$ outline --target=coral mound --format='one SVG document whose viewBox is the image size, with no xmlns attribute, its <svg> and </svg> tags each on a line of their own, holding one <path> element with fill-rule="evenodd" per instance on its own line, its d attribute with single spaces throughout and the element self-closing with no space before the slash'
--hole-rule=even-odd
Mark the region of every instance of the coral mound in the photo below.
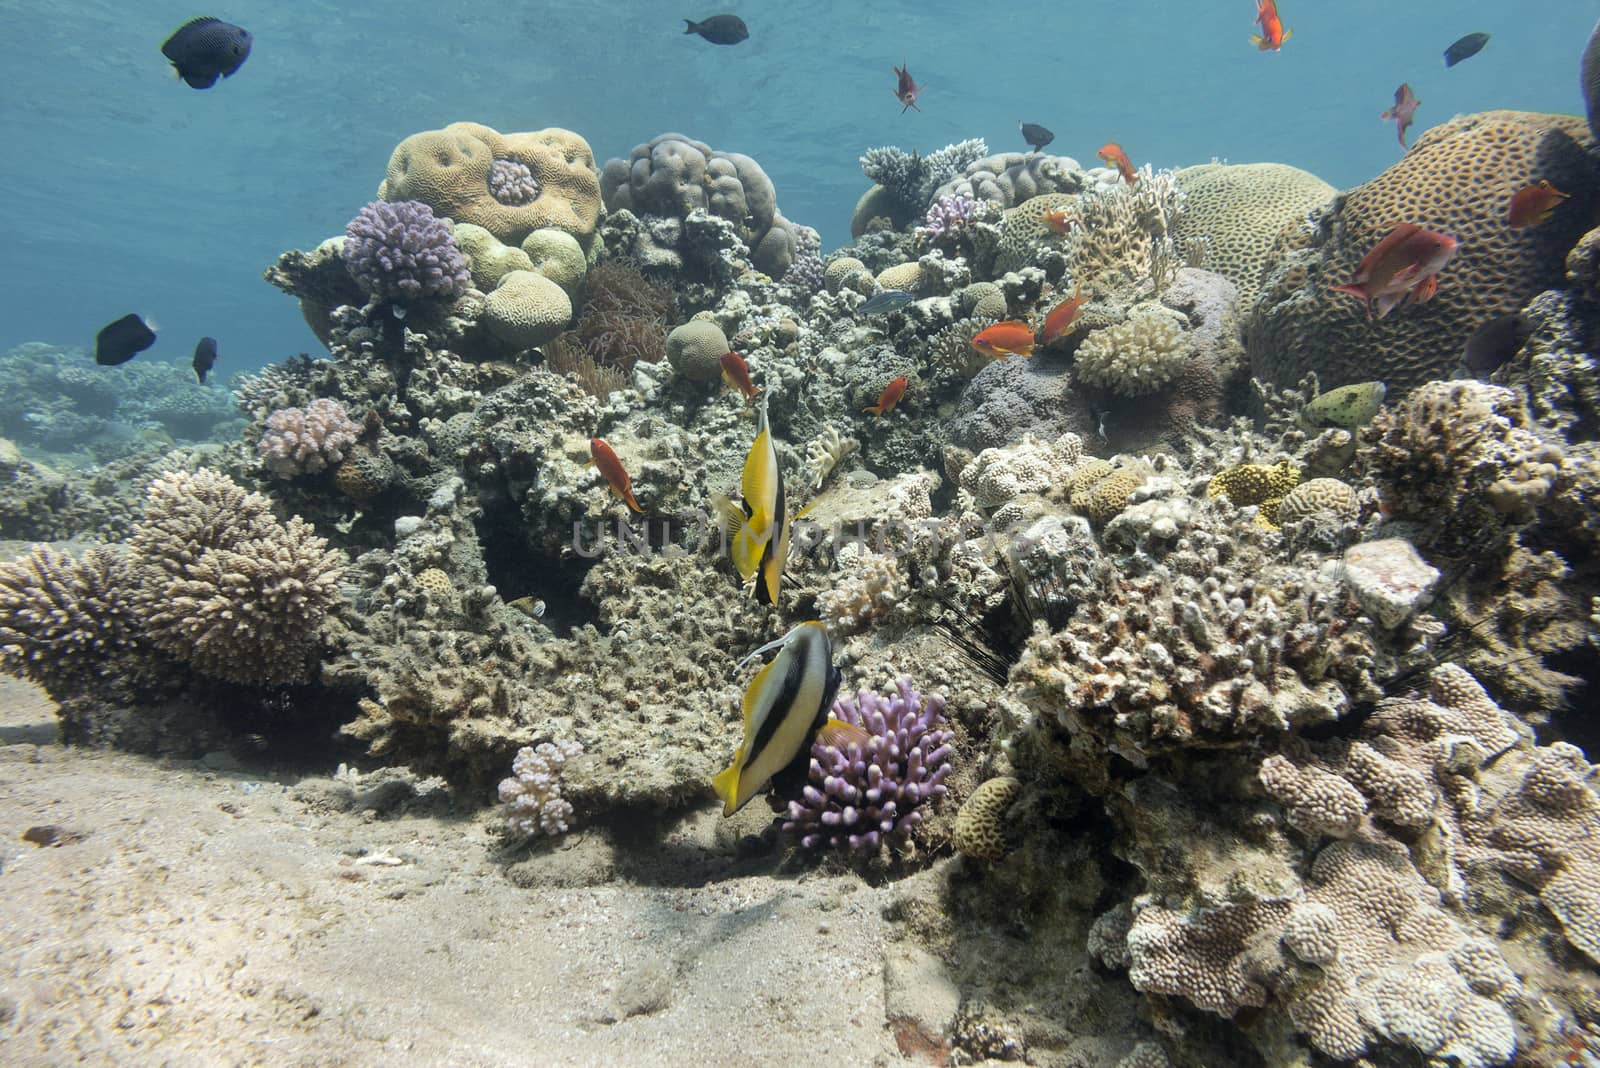
<svg viewBox="0 0 1600 1068">
<path fill-rule="evenodd" d="M 1287 387 L 1314 369 L 1326 388 L 1374 378 L 1386 382 L 1392 399 L 1431 379 L 1447 378 L 1469 334 L 1488 319 L 1518 311 L 1541 290 L 1560 286 L 1565 255 L 1587 228 L 1600 196 L 1586 150 L 1590 136 L 1582 120 L 1568 116 L 1509 111 L 1495 111 L 1461 117 L 1425 132 L 1402 159 L 1374 179 L 1341 195 L 1315 216 L 1303 250 L 1290 252 L 1267 277 L 1248 330 L 1247 346 L 1254 376 Z M 1408 304 L 1382 320 L 1368 320 L 1360 302 L 1331 288 L 1352 281 L 1359 262 L 1397 220 L 1453 235 L 1461 244 L 1454 258 L 1438 276 L 1438 294 L 1425 304 Z M 1521 187 L 1542 178 L 1572 195 L 1548 224 L 1514 230 L 1505 222 L 1508 198 Z"/>
<path fill-rule="evenodd" d="M 589 145 L 581 136 L 560 128 L 504 134 L 477 123 L 459 122 L 440 129 L 410 135 L 395 148 L 377 195 L 387 201 L 417 200 L 457 222 L 482 226 L 506 245 L 517 246 L 535 229 L 553 228 L 568 232 L 587 249 L 593 238 L 601 207 L 598 171 Z"/>
</svg>

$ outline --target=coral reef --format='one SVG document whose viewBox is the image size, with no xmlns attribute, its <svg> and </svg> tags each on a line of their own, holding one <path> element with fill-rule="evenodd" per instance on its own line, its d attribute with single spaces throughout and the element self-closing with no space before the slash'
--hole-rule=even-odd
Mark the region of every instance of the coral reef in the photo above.
<svg viewBox="0 0 1600 1068">
<path fill-rule="evenodd" d="M 869 738 L 834 746 L 819 738 L 812 746 L 808 780 L 800 800 L 789 802 L 783 827 L 809 848 L 848 846 L 851 850 L 870 851 L 904 840 L 923 821 L 925 813 L 946 791 L 944 781 L 950 769 L 950 733 L 943 729 L 945 698 L 937 693 L 925 697 L 913 688 L 909 678 L 901 677 L 891 697 L 863 690 L 854 697 L 843 695 L 834 704 L 832 717 L 865 731 Z"/>
<path fill-rule="evenodd" d="M 934 198 L 936 189 L 986 155 L 988 146 L 980 139 L 969 139 L 943 148 L 926 156 L 914 151 L 910 153 L 895 147 L 870 148 L 860 159 L 862 171 L 875 185 L 858 203 L 851 225 L 852 236 L 859 237 L 866 232 L 868 222 L 878 214 L 888 218 L 898 228 L 923 215 Z"/>
<path fill-rule="evenodd" d="M 931 194 L 932 199 L 963 196 L 996 204 L 1003 208 L 1013 208 L 1031 198 L 1048 193 L 1077 193 L 1086 186 L 1081 166 L 1073 159 L 1036 153 L 1009 152 L 986 156 L 967 165 L 957 174 L 936 187 Z"/>
<path fill-rule="evenodd" d="M 1496 111 L 1460 117 L 1426 131 L 1397 164 L 1315 213 L 1309 233 L 1301 235 L 1264 282 L 1246 340 L 1253 374 L 1266 381 L 1287 386 L 1314 369 L 1327 387 L 1377 378 L 1387 384 L 1395 398 L 1431 379 L 1448 377 L 1469 334 L 1485 321 L 1518 311 L 1542 290 L 1559 286 L 1566 254 L 1587 228 L 1600 193 L 1588 155 L 1588 129 L 1574 117 L 1509 111 Z M 1451 234 L 1461 243 L 1457 254 L 1440 276 L 1437 296 L 1424 304 L 1408 305 L 1383 320 L 1369 320 L 1357 300 L 1330 290 L 1353 279 L 1358 264 L 1397 219 Z M 1573 196 L 1549 224 L 1516 230 L 1506 223 L 1505 199 L 1509 192 L 1537 179 L 1546 179 Z"/>
<path fill-rule="evenodd" d="M 291 478 L 304 474 L 317 473 L 340 464 L 361 433 L 361 427 L 350 418 L 342 402 L 327 398 L 317 398 L 304 407 L 280 408 L 267 416 L 263 432 L 257 443 L 257 452 L 265 468 L 277 478 Z"/>
<path fill-rule="evenodd" d="M 1124 323 L 1090 332 L 1075 352 L 1074 373 L 1086 384 L 1107 389 L 1122 396 L 1133 397 L 1154 392 L 1172 381 L 1190 358 L 1193 351 L 1184 333 L 1182 317 L 1158 304 L 1143 304 L 1131 309 Z"/>
<path fill-rule="evenodd" d="M 531 838 L 539 835 L 552 836 L 566 832 L 573 814 L 572 804 L 562 797 L 562 774 L 568 761 L 584 752 L 580 744 L 567 739 L 520 748 L 512 762 L 512 775 L 499 783 L 497 794 L 502 805 L 505 827 L 508 833 L 521 838 Z"/>
<path fill-rule="evenodd" d="M 984 782 L 970 795 L 960 809 L 952 834 L 953 844 L 962 855 L 993 862 L 1002 859 L 1006 852 L 1004 815 L 1021 791 L 1020 783 L 1013 777 L 1001 776 Z"/>
</svg>

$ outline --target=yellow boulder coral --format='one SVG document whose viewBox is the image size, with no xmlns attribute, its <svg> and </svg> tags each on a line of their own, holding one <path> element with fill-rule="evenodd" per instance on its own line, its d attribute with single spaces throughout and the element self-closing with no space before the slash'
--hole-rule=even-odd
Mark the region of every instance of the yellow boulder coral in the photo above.
<svg viewBox="0 0 1600 1068">
<path fill-rule="evenodd" d="M 921 266 L 917 261 L 890 266 L 876 276 L 877 285 L 884 290 L 899 290 L 915 292 L 921 280 L 922 270 Z"/>
<path fill-rule="evenodd" d="M 535 229 L 554 228 L 572 234 L 586 249 L 592 241 L 601 208 L 599 172 L 589 145 L 580 135 L 560 128 L 504 134 L 477 123 L 457 122 L 439 130 L 420 132 L 405 139 L 395 148 L 377 195 L 387 201 L 418 200 L 429 205 L 438 215 L 484 227 L 505 245 L 517 246 Z"/>
<path fill-rule="evenodd" d="M 468 258 L 473 287 L 485 293 L 492 291 L 504 275 L 514 270 L 532 271 L 535 265 L 522 250 L 504 244 L 484 227 L 466 223 L 457 223 L 453 229 L 457 244 Z"/>
<path fill-rule="evenodd" d="M 992 862 L 1002 859 L 1007 850 L 1003 821 L 1004 814 L 1021 792 L 1020 783 L 1015 778 L 1005 776 L 987 780 L 977 788 L 958 811 L 953 832 L 954 846 L 964 855 Z"/>
<path fill-rule="evenodd" d="M 1239 506 L 1261 505 L 1269 501 L 1280 500 L 1299 483 L 1301 475 L 1298 467 L 1293 461 L 1285 459 L 1274 465 L 1242 464 L 1225 469 L 1213 477 L 1207 485 L 1207 497 L 1227 496 L 1231 502 Z"/>
<path fill-rule="evenodd" d="M 498 286 L 485 300 L 483 321 L 492 336 L 515 352 L 533 348 L 552 340 L 567 328 L 572 316 L 572 301 L 561 287 L 541 274 L 531 271 L 513 270 L 503 276 Z"/>
<path fill-rule="evenodd" d="M 1239 307 L 1248 308 L 1253 302 L 1261 282 L 1279 254 L 1279 236 L 1287 229 L 1302 225 L 1310 211 L 1330 201 L 1338 190 L 1314 175 L 1294 167 L 1278 163 L 1230 164 L 1210 163 L 1176 170 L 1175 178 L 1184 195 L 1184 208 L 1174 226 L 1174 235 L 1181 245 L 1197 241 L 1204 243 L 1204 267 L 1231 279 L 1239 289 Z"/>
</svg>

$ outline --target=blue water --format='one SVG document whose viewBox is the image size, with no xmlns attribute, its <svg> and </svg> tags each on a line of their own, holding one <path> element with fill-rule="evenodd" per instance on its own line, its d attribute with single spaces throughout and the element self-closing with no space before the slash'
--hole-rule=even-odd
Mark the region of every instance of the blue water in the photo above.
<svg viewBox="0 0 1600 1068">
<path fill-rule="evenodd" d="M 856 160 L 865 148 L 888 143 L 927 151 L 966 137 L 985 137 L 993 151 L 1022 149 L 1017 121 L 1042 123 L 1058 135 L 1050 150 L 1091 164 L 1098 145 L 1115 138 L 1137 162 L 1176 167 L 1210 160 L 1291 162 L 1343 187 L 1363 181 L 1399 155 L 1393 126 L 1377 120 L 1400 81 L 1410 81 L 1422 103 L 1412 135 L 1455 114 L 1497 107 L 1581 113 L 1575 70 L 1597 6 L 1568 0 L 1539 6 L 1495 0 L 1283 0 L 1282 17 L 1295 35 L 1277 55 L 1251 48 L 1253 0 L 1147 0 L 1141 3 L 959 4 L 834 0 L 679 9 L 656 2 L 235 2 L 205 11 L 164 0 L 59 4 L 0 0 L 5 150 L 0 156 L 0 221 L 7 254 L 0 266 L 0 350 L 27 340 L 89 345 L 101 324 L 133 310 L 155 318 L 163 332 L 151 358 L 185 358 L 200 334 L 218 336 L 229 372 L 318 348 L 292 302 L 259 279 L 280 251 L 331 237 L 374 193 L 394 144 L 410 133 L 466 119 L 509 131 L 562 125 L 587 137 L 600 163 L 667 129 L 755 157 L 775 180 L 783 213 L 822 232 L 826 249 L 847 241 L 849 212 L 866 184 Z M 236 76 L 204 92 L 177 83 L 158 46 L 176 26 L 202 12 L 240 23 L 255 32 L 253 55 Z M 752 39 L 728 48 L 683 35 L 680 15 L 702 18 L 723 9 L 744 17 Z M 900 114 L 890 67 L 903 61 L 926 88 L 920 113 Z M 1439 56 L 1453 39 L 1479 29 L 1494 35 L 1485 52 L 1448 71 Z"/>
</svg>

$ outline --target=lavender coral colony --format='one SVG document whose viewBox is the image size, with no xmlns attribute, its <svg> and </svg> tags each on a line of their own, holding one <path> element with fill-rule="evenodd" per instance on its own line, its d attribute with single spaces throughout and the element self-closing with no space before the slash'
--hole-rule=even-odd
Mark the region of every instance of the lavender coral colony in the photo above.
<svg viewBox="0 0 1600 1068">
<path fill-rule="evenodd" d="M 798 836 L 806 848 L 844 847 L 865 852 L 904 838 L 922 821 L 927 807 L 947 792 L 951 732 L 943 729 L 945 700 L 942 695 L 922 696 L 906 677 L 899 679 L 895 693 L 888 697 L 862 689 L 856 697 L 840 696 L 832 710 L 833 718 L 854 727 L 859 731 L 823 731 L 812 745 L 807 784 L 800 800 L 789 803 L 783 829 Z"/>
<path fill-rule="evenodd" d="M 368 203 L 348 225 L 341 255 L 352 277 L 369 296 L 402 302 L 430 299 L 451 300 L 465 292 L 470 279 L 467 261 L 458 247 L 448 221 L 436 217 L 429 205 L 416 201 L 378 202 Z"/>
</svg>

